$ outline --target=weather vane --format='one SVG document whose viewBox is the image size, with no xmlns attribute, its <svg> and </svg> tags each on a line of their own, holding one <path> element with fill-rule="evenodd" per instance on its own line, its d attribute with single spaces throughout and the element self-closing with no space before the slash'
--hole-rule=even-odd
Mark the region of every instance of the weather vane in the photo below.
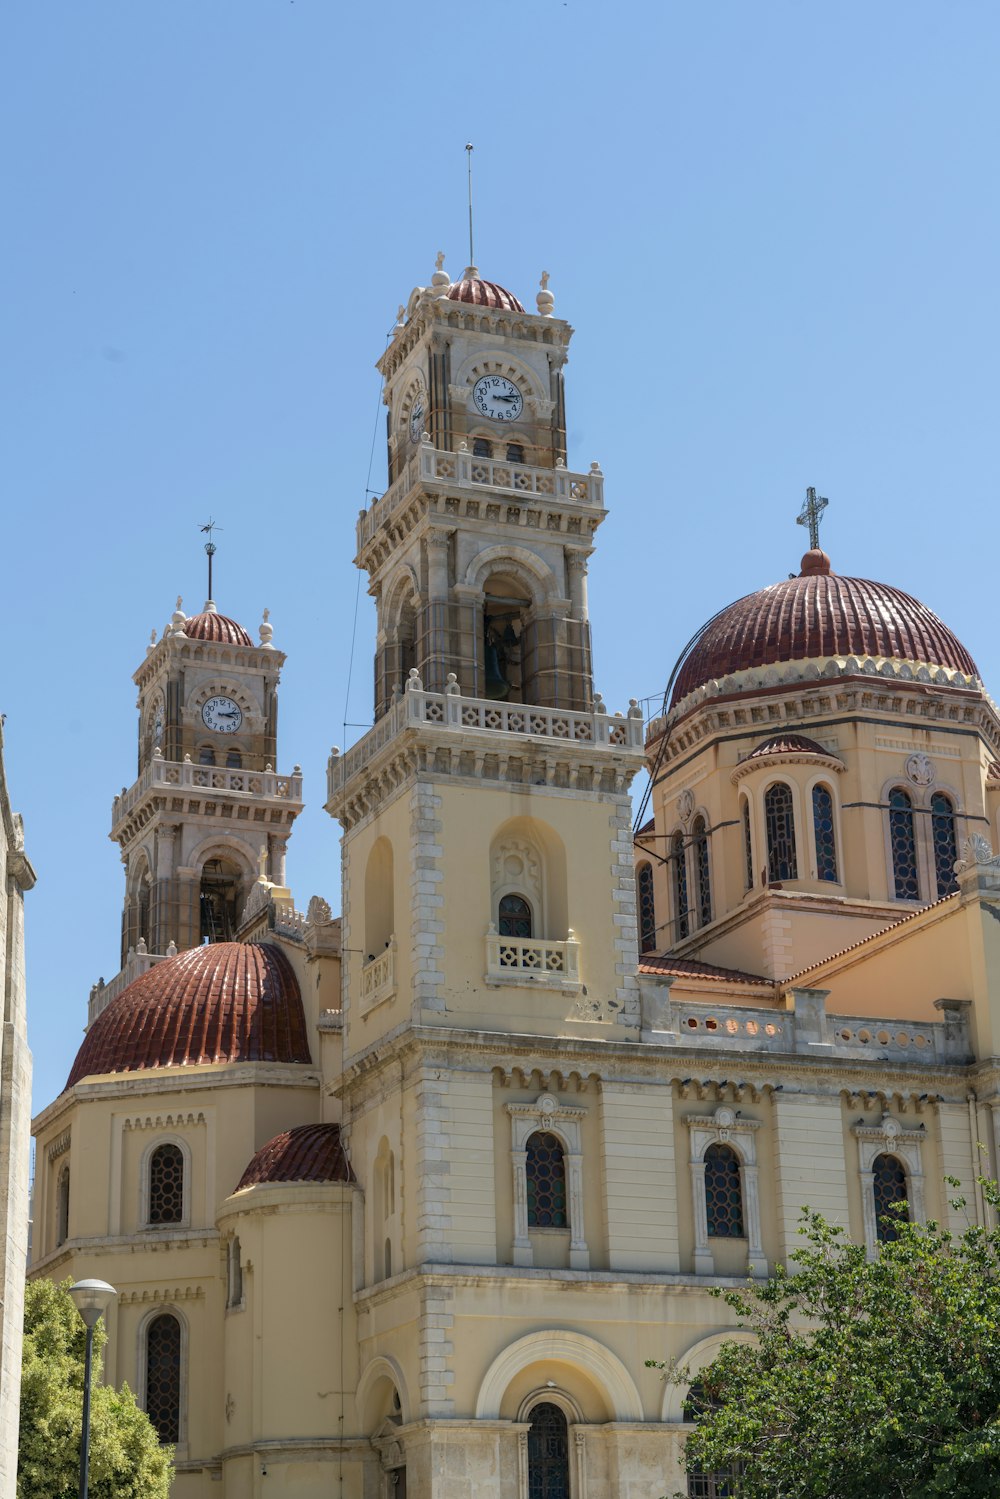
<svg viewBox="0 0 1000 1499">
<path fill-rule="evenodd" d="M 200 527 L 201 534 L 208 534 L 209 539 L 205 544 L 205 549 L 208 559 L 208 599 L 213 599 L 213 583 L 212 579 L 213 559 L 217 549 L 213 539 L 213 532 L 222 528 L 210 518 L 209 522 Z"/>
<path fill-rule="evenodd" d="M 797 523 L 804 526 L 808 526 L 810 538 L 810 549 L 815 550 L 819 548 L 819 527 L 822 514 L 829 502 L 827 498 L 818 496 L 814 487 L 808 487 L 806 493 L 806 499 L 797 518 Z"/>
</svg>

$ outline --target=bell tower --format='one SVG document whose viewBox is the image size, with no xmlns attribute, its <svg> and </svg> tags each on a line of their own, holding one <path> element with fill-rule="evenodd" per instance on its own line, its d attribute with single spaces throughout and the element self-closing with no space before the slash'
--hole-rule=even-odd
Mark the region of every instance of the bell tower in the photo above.
<svg viewBox="0 0 1000 1499">
<path fill-rule="evenodd" d="M 126 881 L 121 943 L 123 969 L 132 954 L 165 954 L 171 944 L 181 949 L 232 937 L 254 880 L 261 874 L 284 887 L 285 844 L 302 805 L 300 767 L 285 775 L 277 772 L 277 688 L 284 655 L 272 643 L 273 630 L 265 610 L 256 646 L 247 631 L 208 600 L 201 613 L 187 617 L 178 598 L 176 610 L 159 640 L 155 631 L 134 680 L 138 689 L 138 777 L 113 800 L 111 838 L 120 846 Z"/>
<path fill-rule="evenodd" d="M 414 667 L 428 690 L 443 691 L 452 673 L 462 692 L 491 701 L 584 711 L 594 703 L 586 585 L 587 562 L 604 512 L 602 474 L 595 463 L 586 475 L 568 472 L 563 370 L 573 329 L 556 316 L 546 273 L 536 298 L 537 312 L 529 314 L 515 296 L 470 267 L 452 284 L 440 256 L 429 287 L 414 289 L 379 366 L 385 380 L 389 479 L 388 491 L 358 519 L 356 563 L 367 571 L 378 620 L 375 668 L 375 717 L 382 718 L 402 691 Z"/>
</svg>

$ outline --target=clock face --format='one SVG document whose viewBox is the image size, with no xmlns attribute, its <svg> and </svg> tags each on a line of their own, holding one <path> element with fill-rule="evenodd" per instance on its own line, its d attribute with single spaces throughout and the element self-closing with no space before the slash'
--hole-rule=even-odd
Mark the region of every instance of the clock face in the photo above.
<svg viewBox="0 0 1000 1499">
<path fill-rule="evenodd" d="M 206 701 L 202 709 L 202 718 L 206 728 L 219 733 L 233 733 L 239 730 L 242 722 L 242 712 L 237 703 L 227 696 L 214 696 Z"/>
<path fill-rule="evenodd" d="M 409 432 L 410 440 L 415 443 L 421 439 L 425 426 L 425 418 L 426 412 L 423 395 L 418 393 L 411 408 L 409 419 Z"/>
<path fill-rule="evenodd" d="M 478 380 L 473 389 L 473 401 L 480 414 L 493 421 L 514 421 L 520 416 L 523 408 L 523 397 L 517 385 L 506 377 L 495 375 L 487 375 Z"/>
</svg>

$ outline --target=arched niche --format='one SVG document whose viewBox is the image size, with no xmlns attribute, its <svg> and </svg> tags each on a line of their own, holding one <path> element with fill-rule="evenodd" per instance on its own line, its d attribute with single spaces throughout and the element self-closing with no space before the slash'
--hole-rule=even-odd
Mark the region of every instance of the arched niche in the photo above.
<svg viewBox="0 0 1000 1499">
<path fill-rule="evenodd" d="M 394 932 L 394 862 L 392 846 L 385 836 L 377 839 L 369 854 L 365 869 L 364 890 L 364 962 L 369 962 L 378 957 L 387 946 Z"/>
<path fill-rule="evenodd" d="M 566 940 L 568 929 L 567 863 L 564 843 L 557 832 L 540 819 L 523 816 L 510 819 L 497 829 L 491 843 L 490 854 L 491 922 L 497 925 L 500 900 L 506 895 L 521 895 L 527 900 L 532 912 L 532 937 L 555 941 Z"/>
<path fill-rule="evenodd" d="M 531 1333 L 513 1342 L 494 1359 L 482 1380 L 476 1406 L 476 1420 L 515 1419 L 532 1391 L 548 1386 L 549 1379 L 573 1401 L 589 1421 L 640 1421 L 645 1418 L 638 1390 L 626 1366 L 607 1347 L 587 1335 L 562 1329 Z"/>
</svg>

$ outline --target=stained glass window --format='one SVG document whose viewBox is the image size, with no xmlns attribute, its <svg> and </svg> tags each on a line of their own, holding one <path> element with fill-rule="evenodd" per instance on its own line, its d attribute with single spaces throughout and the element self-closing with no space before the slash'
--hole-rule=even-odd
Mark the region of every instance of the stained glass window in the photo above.
<svg viewBox="0 0 1000 1499">
<path fill-rule="evenodd" d="M 827 786 L 820 784 L 813 787 L 812 796 L 814 831 L 817 866 L 817 879 L 826 881 L 837 882 L 838 876 L 834 824 L 834 807 L 832 794 Z"/>
<path fill-rule="evenodd" d="M 768 857 L 768 879 L 771 884 L 797 879 L 793 801 L 791 789 L 786 783 L 778 782 L 769 787 L 764 798 L 764 807 Z"/>
<path fill-rule="evenodd" d="M 951 893 L 958 888 L 953 867 L 958 856 L 954 808 L 949 798 L 944 793 L 936 792 L 931 799 L 931 827 L 936 876 L 937 894 L 939 898 Z"/>
<path fill-rule="evenodd" d="M 889 825 L 895 895 L 896 899 L 915 900 L 920 899 L 912 802 L 907 792 L 901 788 L 895 788 L 889 794 Z"/>
<path fill-rule="evenodd" d="M 694 846 L 699 926 L 707 925 L 712 919 L 711 882 L 710 874 L 708 837 L 704 817 L 698 816 L 691 827 Z"/>
<path fill-rule="evenodd" d="M 531 908 L 524 898 L 515 894 L 507 894 L 500 899 L 498 914 L 498 935 L 529 940 L 532 936 L 532 925 Z"/>
<path fill-rule="evenodd" d="M 745 797 L 742 802 L 742 816 L 745 863 L 745 884 L 747 890 L 753 889 L 754 883 L 754 870 L 751 834 L 749 802 Z"/>
<path fill-rule="evenodd" d="M 531 1413 L 527 1445 L 528 1449 L 528 1499 L 569 1499 L 569 1448 L 567 1420 L 561 1409 L 549 1401 L 534 1407 Z"/>
<path fill-rule="evenodd" d="M 742 1186 L 739 1159 L 732 1147 L 714 1142 L 705 1151 L 705 1183 L 708 1236 L 731 1238 L 744 1238 Z"/>
<path fill-rule="evenodd" d="M 872 1168 L 877 1238 L 881 1242 L 894 1242 L 898 1237 L 900 1224 L 908 1215 L 900 1215 L 893 1205 L 908 1202 L 905 1168 L 896 1156 L 888 1154 L 881 1154 L 875 1158 Z"/>
<path fill-rule="evenodd" d="M 687 1483 L 687 1499 L 735 1499 L 739 1492 L 739 1480 L 743 1467 L 738 1464 L 723 1470 L 707 1473 L 694 1463 L 688 1468 Z M 714 1403 L 699 1382 L 691 1386 L 684 1408 L 684 1421 L 696 1423 L 701 1415 L 712 1409 Z"/>
<path fill-rule="evenodd" d="M 688 901 L 686 859 L 683 835 L 679 830 L 672 836 L 670 857 L 672 862 L 675 912 L 675 921 L 677 940 L 682 940 L 688 936 L 690 928 Z"/>
<path fill-rule="evenodd" d="M 153 1153 L 150 1162 L 149 1191 L 149 1225 L 181 1223 L 183 1217 L 183 1192 L 184 1158 L 180 1147 L 175 1144 L 168 1143 L 158 1147 Z"/>
<path fill-rule="evenodd" d="M 654 950 L 656 946 L 656 927 L 654 897 L 653 874 L 651 865 L 647 862 L 640 865 L 638 871 L 639 922 L 640 934 L 640 952 L 646 952 Z"/>
<path fill-rule="evenodd" d="M 568 1226 L 567 1198 L 563 1147 L 558 1137 L 549 1131 L 538 1131 L 531 1135 L 526 1145 L 526 1181 L 528 1226 L 564 1228 Z"/>
<path fill-rule="evenodd" d="M 160 1314 L 148 1324 L 146 1338 L 146 1410 L 162 1444 L 175 1444 L 179 1441 L 181 1329 L 177 1318 L 170 1314 Z"/>
</svg>

